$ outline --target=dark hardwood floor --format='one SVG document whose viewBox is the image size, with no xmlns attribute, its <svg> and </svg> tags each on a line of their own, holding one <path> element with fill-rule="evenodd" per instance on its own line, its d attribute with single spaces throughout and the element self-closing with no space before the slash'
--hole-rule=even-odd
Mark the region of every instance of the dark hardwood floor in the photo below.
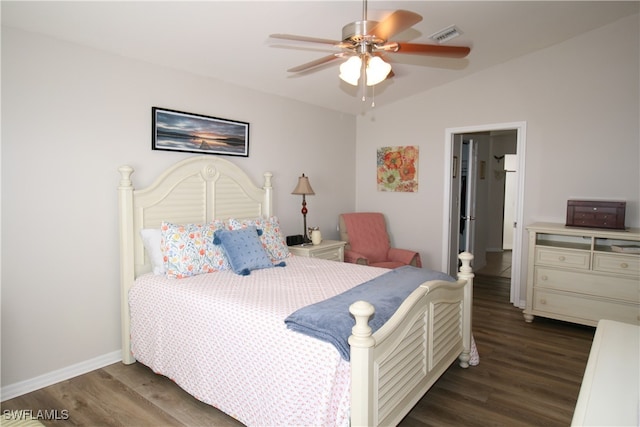
<svg viewBox="0 0 640 427">
<path fill-rule="evenodd" d="M 453 364 L 448 370 L 402 422 L 400 426 L 570 426 L 595 328 L 540 318 L 536 318 L 532 324 L 524 322 L 522 312 L 509 303 L 509 278 L 477 276 L 474 285 L 474 298 L 473 331 L 480 358 L 480 365 L 464 370 Z"/>
<path fill-rule="evenodd" d="M 453 364 L 399 425 L 406 427 L 419 426 L 569 426 L 571 421 L 595 328 L 537 318 L 530 325 L 524 322 L 521 311 L 509 303 L 509 279 L 477 275 L 474 290 L 474 335 L 480 356 L 480 365 L 465 370 Z M 1 403 L 3 410 L 68 410 L 68 420 L 42 421 L 47 426 L 241 426 L 239 422 L 215 409 L 192 398 L 167 378 L 153 374 L 149 369 L 137 363 L 127 366 L 118 363 Z"/>
</svg>

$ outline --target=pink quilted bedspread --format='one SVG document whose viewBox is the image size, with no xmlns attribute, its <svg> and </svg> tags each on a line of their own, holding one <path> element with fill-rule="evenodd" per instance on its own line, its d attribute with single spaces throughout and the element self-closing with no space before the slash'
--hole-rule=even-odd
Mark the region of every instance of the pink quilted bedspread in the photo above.
<svg viewBox="0 0 640 427">
<path fill-rule="evenodd" d="M 240 276 L 228 271 L 201 275 L 186 279 L 168 279 L 150 274 L 140 277 L 130 292 L 132 350 L 135 358 L 155 371 L 170 378 L 197 399 L 214 406 L 249 426 L 304 425 L 349 425 L 350 369 L 332 345 L 286 329 L 284 320 L 290 313 L 304 306 L 324 300 L 389 270 L 294 256 L 286 260 L 287 267 L 253 271 L 249 276 Z"/>
</svg>

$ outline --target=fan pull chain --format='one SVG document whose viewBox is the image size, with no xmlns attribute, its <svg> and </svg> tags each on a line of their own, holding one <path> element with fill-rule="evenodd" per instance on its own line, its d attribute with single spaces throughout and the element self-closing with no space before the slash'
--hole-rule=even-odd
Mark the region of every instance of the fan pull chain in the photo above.
<svg viewBox="0 0 640 427">
<path fill-rule="evenodd" d="M 375 86 L 373 86 L 371 87 L 372 93 L 372 99 L 371 108 L 375 108 Z M 365 85 L 362 89 L 363 91 L 361 101 L 364 102 L 366 101 L 366 87 Z"/>
</svg>

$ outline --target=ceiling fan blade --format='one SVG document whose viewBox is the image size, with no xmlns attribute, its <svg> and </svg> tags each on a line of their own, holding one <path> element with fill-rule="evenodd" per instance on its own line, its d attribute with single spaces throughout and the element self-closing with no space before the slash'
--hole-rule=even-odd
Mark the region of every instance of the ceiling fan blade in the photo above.
<svg viewBox="0 0 640 427">
<path fill-rule="evenodd" d="M 393 42 L 378 47 L 378 49 L 390 52 L 395 52 L 399 53 L 447 57 L 456 58 L 464 58 L 469 54 L 471 49 L 469 47 L 425 44 L 407 43 L 397 43 Z"/>
<path fill-rule="evenodd" d="M 339 46 L 341 42 L 333 40 L 318 38 L 303 36 L 294 35 L 288 34 L 271 34 L 270 37 L 272 38 L 288 40 L 307 42 L 316 43 L 327 44 L 336 46 L 337 45 Z"/>
<path fill-rule="evenodd" d="M 343 56 L 343 53 L 335 53 L 337 54 L 332 54 L 315 60 L 295 67 L 291 68 L 286 71 L 290 72 L 299 72 L 306 71 L 310 69 L 324 64 Z"/>
<path fill-rule="evenodd" d="M 422 20 L 422 16 L 413 12 L 402 10 L 397 10 L 373 27 L 368 33 L 368 35 L 374 35 L 383 40 L 389 40 L 392 36 L 409 28 Z"/>
</svg>

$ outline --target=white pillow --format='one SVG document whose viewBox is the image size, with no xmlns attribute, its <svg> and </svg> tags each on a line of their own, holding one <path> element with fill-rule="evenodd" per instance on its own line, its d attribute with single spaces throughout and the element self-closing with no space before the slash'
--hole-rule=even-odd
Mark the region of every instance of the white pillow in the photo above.
<svg viewBox="0 0 640 427">
<path fill-rule="evenodd" d="M 165 274 L 165 267 L 161 249 L 161 239 L 162 235 L 160 229 L 141 229 L 140 232 L 144 247 L 151 262 L 153 273 L 157 275 Z"/>
</svg>

